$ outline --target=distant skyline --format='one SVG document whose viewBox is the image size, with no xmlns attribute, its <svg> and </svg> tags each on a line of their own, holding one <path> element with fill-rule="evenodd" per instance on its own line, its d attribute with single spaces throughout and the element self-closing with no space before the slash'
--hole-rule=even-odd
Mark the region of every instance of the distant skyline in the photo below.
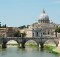
<svg viewBox="0 0 60 57">
<path fill-rule="evenodd" d="M 48 14 L 49 18 L 51 21 L 52 22 L 57 23 L 55 24 L 60 24 L 60 0 L 0 0 L 0 21 L 2 25 L 7 24 L 7 26 L 9 26 L 13 27 L 11 26 L 16 27 L 24 25 L 29 25 L 33 23 L 38 21 L 38 18 L 44 8 L 45 12 L 46 10 L 46 14 Z"/>
</svg>

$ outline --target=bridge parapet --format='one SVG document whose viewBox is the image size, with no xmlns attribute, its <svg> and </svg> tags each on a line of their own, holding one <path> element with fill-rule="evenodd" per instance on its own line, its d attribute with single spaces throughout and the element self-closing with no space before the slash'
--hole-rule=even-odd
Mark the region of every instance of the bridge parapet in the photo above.
<svg viewBox="0 0 60 57">
<path fill-rule="evenodd" d="M 12 37 L 0 38 L 0 43 L 6 43 L 11 40 L 15 40 L 18 44 L 22 43 L 23 48 L 24 46 L 24 45 L 27 41 L 32 40 L 36 42 L 36 43 L 42 45 L 40 46 L 44 45 L 44 44 L 47 40 L 51 40 L 55 42 L 56 46 L 59 42 L 60 38 L 56 37 L 48 37 L 44 36 L 46 37 Z"/>
</svg>

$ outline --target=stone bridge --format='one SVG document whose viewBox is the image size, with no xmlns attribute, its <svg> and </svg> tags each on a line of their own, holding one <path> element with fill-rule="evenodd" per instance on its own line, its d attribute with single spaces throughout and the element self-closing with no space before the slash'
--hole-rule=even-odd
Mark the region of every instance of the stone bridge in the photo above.
<svg viewBox="0 0 60 57">
<path fill-rule="evenodd" d="M 42 49 L 44 46 L 45 42 L 49 40 L 54 42 L 56 45 L 57 47 L 60 39 L 60 38 L 54 37 L 30 37 L 32 38 L 28 37 L 7 37 L 5 38 L 0 38 L 0 44 L 2 44 L 2 48 L 6 48 L 6 46 L 7 48 L 6 43 L 11 40 L 14 40 L 18 43 L 19 47 L 21 43 L 21 48 L 25 48 L 25 43 L 30 40 L 32 40 L 36 42 L 38 46 L 40 45 Z"/>
</svg>

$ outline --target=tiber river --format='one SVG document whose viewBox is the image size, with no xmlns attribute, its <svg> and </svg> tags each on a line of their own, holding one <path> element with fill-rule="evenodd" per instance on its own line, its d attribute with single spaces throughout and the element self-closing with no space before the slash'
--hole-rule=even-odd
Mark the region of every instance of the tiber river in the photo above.
<svg viewBox="0 0 60 57">
<path fill-rule="evenodd" d="M 1 49 L 0 47 L 0 57 L 60 57 L 60 55 L 47 52 L 46 50 L 41 51 L 40 48 L 36 47 L 30 47 L 26 46 L 26 48 L 22 49 L 23 48 L 19 48 L 16 46 L 11 45 L 13 46 L 8 46 L 8 44 L 6 49 Z M 11 43 L 13 42 L 12 40 Z"/>
<path fill-rule="evenodd" d="M 35 47 L 36 48 L 32 47 L 27 47 L 23 49 L 22 48 L 14 47 L 10 46 L 12 47 L 8 47 L 5 49 L 0 49 L 0 57 L 60 57 L 59 55 L 50 53 L 45 51 L 41 51 L 39 48 Z"/>
</svg>

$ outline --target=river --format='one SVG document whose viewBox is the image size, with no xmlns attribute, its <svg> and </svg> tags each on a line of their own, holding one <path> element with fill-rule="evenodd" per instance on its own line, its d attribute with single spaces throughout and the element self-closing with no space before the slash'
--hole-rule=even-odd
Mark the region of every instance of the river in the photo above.
<svg viewBox="0 0 60 57">
<path fill-rule="evenodd" d="M 60 57 L 59 55 L 46 52 L 47 51 L 41 51 L 40 48 L 34 47 L 27 47 L 23 49 L 22 48 L 14 47 L 8 47 L 5 49 L 0 49 L 0 57 Z"/>
</svg>

